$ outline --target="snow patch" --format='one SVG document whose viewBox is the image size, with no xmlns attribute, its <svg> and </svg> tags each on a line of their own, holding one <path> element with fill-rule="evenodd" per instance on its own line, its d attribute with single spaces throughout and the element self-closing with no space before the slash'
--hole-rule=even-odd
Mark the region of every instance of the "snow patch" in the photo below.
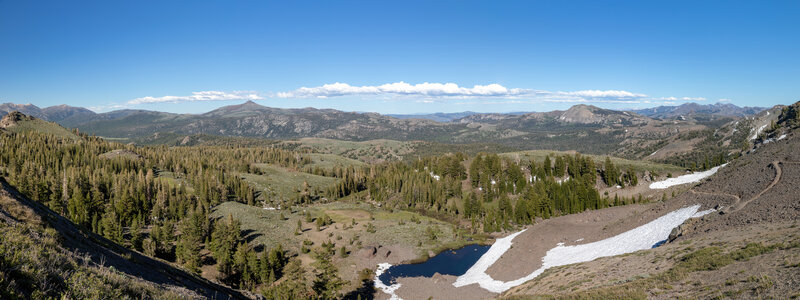
<svg viewBox="0 0 800 300">
<path fill-rule="evenodd" d="M 377 268 L 375 272 L 374 286 L 378 289 L 389 295 L 390 295 L 390 300 L 403 300 L 395 294 L 396 290 L 402 286 L 398 283 L 393 284 L 389 286 L 385 285 L 379 278 L 380 274 L 381 275 L 393 265 L 386 263 L 380 263 Z"/>
<path fill-rule="evenodd" d="M 695 172 L 691 174 L 684 175 L 674 178 L 669 178 L 665 180 L 651 183 L 649 187 L 651 189 L 664 189 L 668 188 L 672 186 L 684 184 L 689 183 L 697 182 L 716 173 L 720 169 L 718 168 L 724 167 L 728 163 L 721 165 L 702 172 Z"/>
<path fill-rule="evenodd" d="M 761 132 L 767 125 L 765 124 L 757 129 L 755 133 L 749 140 L 755 140 L 757 137 Z"/>
<path fill-rule="evenodd" d="M 463 275 L 458 277 L 452 285 L 459 287 L 477 283 L 483 288 L 491 292 L 500 293 L 531 280 L 541 274 L 547 269 L 553 267 L 589 261 L 602 257 L 613 256 L 651 248 L 667 239 L 672 229 L 684 223 L 687 219 L 704 215 L 714 210 L 699 211 L 700 204 L 676 210 L 643 225 L 613 237 L 596 242 L 572 246 L 564 246 L 562 242 L 547 252 L 542 260 L 543 266 L 526 276 L 512 281 L 503 282 L 492 278 L 485 271 L 493 264 L 511 247 L 513 238 L 525 231 L 524 230 L 497 240 L 485 254 Z"/>
<path fill-rule="evenodd" d="M 780 136 L 776 139 L 779 141 L 785 138 L 786 138 L 786 136 L 788 135 L 784 134 Z"/>
<path fill-rule="evenodd" d="M 520 234 L 526 231 L 526 228 L 520 231 L 503 238 L 497 239 L 487 252 L 482 255 L 478 261 L 463 275 L 459 276 L 453 284 L 456 287 L 464 286 L 475 283 L 479 283 L 485 289 L 492 291 L 494 291 L 484 286 L 482 282 L 496 282 L 486 272 L 505 252 L 511 248 L 513 239 Z M 497 292 L 502 292 L 502 290 Z"/>
</svg>

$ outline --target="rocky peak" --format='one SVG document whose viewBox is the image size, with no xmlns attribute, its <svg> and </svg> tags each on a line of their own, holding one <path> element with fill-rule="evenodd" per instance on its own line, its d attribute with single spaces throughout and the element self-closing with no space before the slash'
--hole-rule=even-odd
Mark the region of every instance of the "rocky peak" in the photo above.
<svg viewBox="0 0 800 300">
<path fill-rule="evenodd" d="M 0 128 L 5 128 L 16 125 L 18 122 L 28 120 L 34 120 L 35 118 L 31 116 L 26 115 L 18 111 L 13 111 L 4 116 L 0 121 Z"/>
<path fill-rule="evenodd" d="M 590 105 L 579 104 L 572 107 L 562 113 L 558 118 L 559 120 L 572 123 L 580 123 L 585 124 L 594 123 L 598 123 L 602 121 L 602 118 L 596 115 L 595 115 L 594 111 L 598 108 Z"/>
</svg>

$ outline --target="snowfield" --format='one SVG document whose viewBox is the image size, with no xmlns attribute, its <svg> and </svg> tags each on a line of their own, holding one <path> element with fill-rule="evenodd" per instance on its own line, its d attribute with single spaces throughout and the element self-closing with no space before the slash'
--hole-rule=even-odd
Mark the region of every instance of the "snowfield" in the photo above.
<svg viewBox="0 0 800 300">
<path fill-rule="evenodd" d="M 378 289 L 389 295 L 390 295 L 390 300 L 402 300 L 394 292 L 402 285 L 398 283 L 393 284 L 390 286 L 385 285 L 379 278 L 379 276 L 389 269 L 392 265 L 388 263 L 382 263 L 378 265 L 378 266 L 375 272 L 374 286 Z"/>
<path fill-rule="evenodd" d="M 457 278 L 453 285 L 459 287 L 477 283 L 483 288 L 494 293 L 501 293 L 511 288 L 522 284 L 542 274 L 547 268 L 589 261 L 602 257 L 613 256 L 651 248 L 667 239 L 672 229 L 684 223 L 687 219 L 702 216 L 714 210 L 699 211 L 700 204 L 676 210 L 641 226 L 607 239 L 582 245 L 566 246 L 559 244 L 546 253 L 541 267 L 530 274 L 516 280 L 505 282 L 497 280 L 486 274 L 486 270 L 498 260 L 511 247 L 513 238 L 525 231 L 521 231 L 504 238 L 498 239 L 486 253 L 463 275 Z"/>
<path fill-rule="evenodd" d="M 664 189 L 668 188 L 672 186 L 684 184 L 689 183 L 697 182 L 716 173 L 720 168 L 725 166 L 728 163 L 721 165 L 702 172 L 695 172 L 691 174 L 684 175 L 674 178 L 669 178 L 665 180 L 651 183 L 649 187 L 651 189 Z"/>
</svg>

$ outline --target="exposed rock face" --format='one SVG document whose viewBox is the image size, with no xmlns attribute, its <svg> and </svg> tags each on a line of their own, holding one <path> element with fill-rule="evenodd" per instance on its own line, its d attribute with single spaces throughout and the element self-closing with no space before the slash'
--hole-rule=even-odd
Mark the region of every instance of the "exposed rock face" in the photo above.
<svg viewBox="0 0 800 300">
<path fill-rule="evenodd" d="M 18 111 L 12 111 L 1 119 L 0 122 L 0 128 L 7 128 L 16 125 L 18 122 L 28 120 L 34 120 L 35 118 L 31 116 L 26 115 Z"/>
<path fill-rule="evenodd" d="M 677 226 L 679 227 L 675 227 L 671 232 L 668 237 L 668 242 L 672 242 L 680 236 L 682 235 L 682 226 Z"/>
<path fill-rule="evenodd" d="M 679 226 L 673 229 L 668 237 L 667 242 L 671 243 L 679 237 L 683 235 L 694 231 L 695 225 L 698 219 L 696 218 L 691 218 Z"/>
<path fill-rule="evenodd" d="M 563 113 L 559 116 L 559 120 L 572 123 L 580 123 L 584 124 L 595 123 L 599 123 L 603 120 L 593 113 L 589 106 L 581 105 L 576 105 L 571 108 Z"/>
</svg>

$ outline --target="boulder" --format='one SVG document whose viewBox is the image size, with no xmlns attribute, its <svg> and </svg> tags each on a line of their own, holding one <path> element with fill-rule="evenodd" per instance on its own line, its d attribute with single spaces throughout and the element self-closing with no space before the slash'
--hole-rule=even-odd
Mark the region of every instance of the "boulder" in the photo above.
<svg viewBox="0 0 800 300">
<path fill-rule="evenodd" d="M 375 256 L 377 253 L 377 247 L 373 246 L 366 246 L 368 247 L 364 247 L 361 251 L 361 256 L 365 258 L 370 258 L 375 257 Z"/>
</svg>

